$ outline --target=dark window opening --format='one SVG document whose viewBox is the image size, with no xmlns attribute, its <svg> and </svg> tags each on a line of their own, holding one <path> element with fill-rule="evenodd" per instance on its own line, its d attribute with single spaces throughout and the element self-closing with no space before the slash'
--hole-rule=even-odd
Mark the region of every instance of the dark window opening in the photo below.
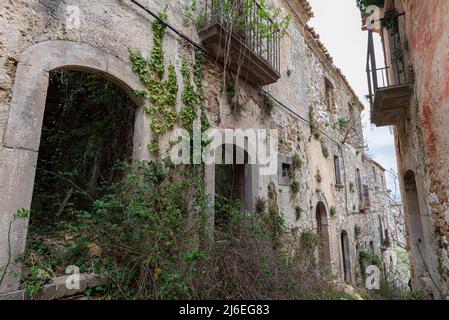
<svg viewBox="0 0 449 320">
<path fill-rule="evenodd" d="M 369 246 L 370 253 L 373 255 L 375 254 L 374 242 L 372 241 L 370 241 Z"/>
<path fill-rule="evenodd" d="M 341 187 L 343 185 L 342 180 L 341 174 L 340 161 L 338 156 L 334 156 L 334 168 L 335 172 L 336 184 L 337 187 Z"/>
<path fill-rule="evenodd" d="M 364 203 L 363 202 L 363 196 L 362 185 L 361 174 L 359 169 L 356 169 L 356 180 L 358 195 L 360 204 Z"/>
<path fill-rule="evenodd" d="M 334 87 L 330 81 L 330 80 L 326 78 L 325 81 L 325 101 L 327 108 L 329 112 L 334 112 L 335 110 L 334 91 Z"/>
<path fill-rule="evenodd" d="M 377 179 L 377 172 L 375 167 L 374 166 L 372 167 L 374 182 L 377 187 L 378 180 Z"/>
<path fill-rule="evenodd" d="M 282 177 L 285 178 L 291 177 L 291 164 L 286 163 L 282 163 Z"/>
</svg>

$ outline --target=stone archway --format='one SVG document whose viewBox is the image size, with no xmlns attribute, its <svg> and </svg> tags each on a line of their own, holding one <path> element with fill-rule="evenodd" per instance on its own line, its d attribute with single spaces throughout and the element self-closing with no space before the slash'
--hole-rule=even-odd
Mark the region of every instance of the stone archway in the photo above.
<svg viewBox="0 0 449 320">
<path fill-rule="evenodd" d="M 0 151 L 0 213 L 0 266 L 4 266 L 8 260 L 9 253 L 14 257 L 24 251 L 26 241 L 28 221 L 18 221 L 13 224 L 8 242 L 8 228 L 14 213 L 21 209 L 29 209 L 32 199 L 36 165 L 38 154 L 50 71 L 63 68 L 73 70 L 87 71 L 98 74 L 114 82 L 132 97 L 132 91 L 144 88 L 137 75 L 133 73 L 130 64 L 101 50 L 83 43 L 64 41 L 47 41 L 34 45 L 26 50 L 18 63 L 7 125 Z M 150 159 L 146 146 L 150 141 L 149 121 L 142 112 L 136 112 L 136 116 L 134 132 L 134 143 L 133 158 L 137 160 Z M 0 292 L 12 291 L 18 288 L 19 279 L 8 276 L 3 282 Z M 142 109 L 143 101 L 134 99 L 137 105 Z"/>
<path fill-rule="evenodd" d="M 210 135 L 218 134 L 213 140 L 206 152 L 210 158 L 206 161 L 205 170 L 205 190 L 209 197 L 209 210 L 210 214 L 207 222 L 210 231 L 208 235 L 210 240 L 214 240 L 215 210 L 216 194 L 217 190 L 216 179 L 218 174 L 217 170 L 221 163 L 231 164 L 226 159 L 226 154 L 228 154 L 228 158 L 236 160 L 235 155 L 239 155 L 236 159 L 240 159 L 234 164 L 238 164 L 239 177 L 237 178 L 243 186 L 239 193 L 241 197 L 243 207 L 242 209 L 250 213 L 255 212 L 258 195 L 259 172 L 260 168 L 257 162 L 254 151 L 257 147 L 251 139 L 245 139 L 243 145 L 237 141 L 236 137 L 227 141 L 222 140 L 225 130 L 218 130 Z M 229 155 L 236 153 L 231 157 Z"/>
<path fill-rule="evenodd" d="M 319 235 L 321 242 L 318 251 L 319 263 L 324 266 L 330 269 L 332 266 L 331 256 L 330 233 L 330 226 L 327 212 L 326 207 L 323 202 L 320 201 L 316 207 L 316 212 L 317 234 Z"/>
<path fill-rule="evenodd" d="M 251 156 L 245 148 L 245 150 L 235 144 L 223 144 L 217 147 L 222 150 L 216 153 L 216 162 L 214 166 L 214 195 L 218 194 L 224 188 L 221 188 L 218 179 L 223 178 L 229 181 L 220 181 L 228 184 L 229 189 L 228 192 L 231 199 L 240 201 L 242 205 L 242 209 L 247 212 L 254 212 L 256 204 L 256 195 L 258 176 L 258 168 Z M 232 171 L 232 176 L 226 177 L 221 176 L 224 171 L 220 170 L 227 167 Z M 231 158 L 233 163 L 227 163 Z M 218 160 L 219 155 L 223 159 Z"/>
</svg>

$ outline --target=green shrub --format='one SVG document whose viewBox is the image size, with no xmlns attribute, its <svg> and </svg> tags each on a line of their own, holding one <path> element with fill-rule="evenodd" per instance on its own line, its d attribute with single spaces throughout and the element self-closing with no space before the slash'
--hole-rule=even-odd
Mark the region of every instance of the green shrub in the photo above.
<svg viewBox="0 0 449 320">
<path fill-rule="evenodd" d="M 309 229 L 306 229 L 302 231 L 301 235 L 301 239 L 303 246 L 309 249 L 313 249 L 320 244 L 321 241 L 319 236 L 316 233 Z"/>
<path fill-rule="evenodd" d="M 301 218 L 304 211 L 301 207 L 296 207 L 295 209 L 296 221 L 299 221 Z"/>
<path fill-rule="evenodd" d="M 380 257 L 374 254 L 372 254 L 366 251 L 361 251 L 359 254 L 359 259 L 369 264 L 370 265 L 374 265 L 380 268 L 382 268 L 382 261 Z"/>
<path fill-rule="evenodd" d="M 291 190 L 293 195 L 297 195 L 299 193 L 300 189 L 300 183 L 297 181 L 293 181 L 295 182 L 292 182 L 291 186 Z"/>
<path fill-rule="evenodd" d="M 358 239 L 361 234 L 361 230 L 362 232 L 360 225 L 356 224 L 354 227 L 354 234 L 356 239 Z"/>
<path fill-rule="evenodd" d="M 300 158 L 299 154 L 295 153 L 293 157 L 292 166 L 293 164 L 293 170 L 296 171 L 301 169 L 304 164 L 304 161 Z"/>
</svg>

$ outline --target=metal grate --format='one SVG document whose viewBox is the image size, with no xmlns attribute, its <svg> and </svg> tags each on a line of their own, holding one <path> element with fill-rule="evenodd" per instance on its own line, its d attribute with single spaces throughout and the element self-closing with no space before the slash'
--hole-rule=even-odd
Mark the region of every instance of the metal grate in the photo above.
<svg viewBox="0 0 449 320">
<path fill-rule="evenodd" d="M 264 17 L 265 13 L 259 4 L 254 0 L 203 0 L 204 6 L 204 28 L 214 23 L 218 23 L 227 30 L 232 32 L 234 36 L 236 36 L 246 45 L 247 49 L 251 50 L 266 61 L 270 66 L 278 72 L 280 72 L 280 41 L 281 35 L 275 24 L 270 18 Z"/>
</svg>

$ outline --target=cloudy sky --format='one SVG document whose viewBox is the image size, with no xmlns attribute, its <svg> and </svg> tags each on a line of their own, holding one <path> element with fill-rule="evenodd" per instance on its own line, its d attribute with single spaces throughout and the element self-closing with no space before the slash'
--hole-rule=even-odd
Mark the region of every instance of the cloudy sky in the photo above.
<svg viewBox="0 0 449 320">
<path fill-rule="evenodd" d="M 367 32 L 361 31 L 361 22 L 360 13 L 356 5 L 356 0 L 309 0 L 316 18 L 311 19 L 310 25 L 315 28 L 322 41 L 334 59 L 335 65 L 341 69 L 348 79 L 351 85 L 359 96 L 361 101 L 365 103 L 364 122 L 365 127 L 364 133 L 369 149 L 367 153 L 388 170 L 393 169 L 395 172 L 397 167 L 395 153 L 394 140 L 389 128 L 377 128 L 371 125 L 369 119 L 369 104 L 364 97 L 368 91 L 367 78 L 365 70 L 366 63 L 367 37 Z M 394 190 L 394 180 L 387 173 L 387 180 L 391 189 Z"/>
</svg>

